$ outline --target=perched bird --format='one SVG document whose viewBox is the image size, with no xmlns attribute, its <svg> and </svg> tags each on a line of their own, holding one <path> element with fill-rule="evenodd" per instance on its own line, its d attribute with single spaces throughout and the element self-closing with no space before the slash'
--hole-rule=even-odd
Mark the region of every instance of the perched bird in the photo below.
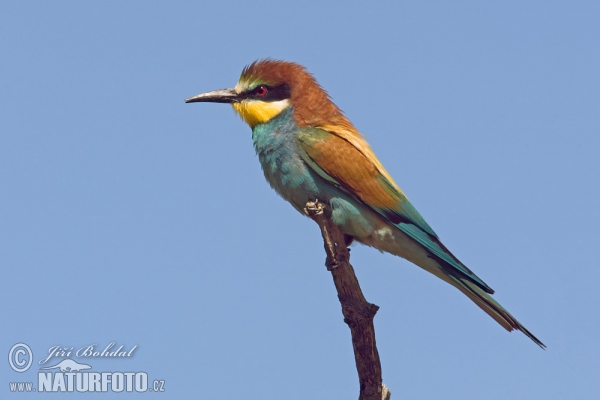
<svg viewBox="0 0 600 400">
<path fill-rule="evenodd" d="M 317 200 L 329 206 L 331 220 L 342 229 L 349 242 L 353 240 L 406 259 L 457 288 L 508 331 L 519 330 L 541 347 L 546 346 L 489 295 L 495 292 L 450 252 L 442 243 L 434 231 L 417 211 L 381 164 L 362 135 L 332 101 L 327 93 L 304 67 L 295 63 L 269 59 L 256 61 L 245 67 L 235 88 L 208 92 L 187 99 L 185 103 L 200 102 L 231 103 L 235 112 L 252 128 L 252 140 L 266 179 L 274 190 L 303 214 L 307 202 Z"/>
</svg>

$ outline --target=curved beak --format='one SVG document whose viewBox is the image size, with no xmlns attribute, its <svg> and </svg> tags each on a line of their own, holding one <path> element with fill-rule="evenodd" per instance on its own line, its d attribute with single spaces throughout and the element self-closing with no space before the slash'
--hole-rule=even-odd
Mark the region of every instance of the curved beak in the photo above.
<svg viewBox="0 0 600 400">
<path fill-rule="evenodd" d="M 213 91 L 200 94 L 189 98 L 185 100 L 185 103 L 202 102 L 227 103 L 233 103 L 238 102 L 242 100 L 239 94 L 233 89 L 222 89 Z"/>
</svg>

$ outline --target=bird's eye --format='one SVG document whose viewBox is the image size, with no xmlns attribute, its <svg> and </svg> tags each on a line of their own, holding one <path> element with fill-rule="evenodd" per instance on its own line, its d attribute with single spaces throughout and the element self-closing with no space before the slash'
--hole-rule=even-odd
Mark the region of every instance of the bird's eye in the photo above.
<svg viewBox="0 0 600 400">
<path fill-rule="evenodd" d="M 260 86 L 255 89 L 255 94 L 260 97 L 262 97 L 266 95 L 268 90 L 267 89 L 265 86 Z"/>
</svg>

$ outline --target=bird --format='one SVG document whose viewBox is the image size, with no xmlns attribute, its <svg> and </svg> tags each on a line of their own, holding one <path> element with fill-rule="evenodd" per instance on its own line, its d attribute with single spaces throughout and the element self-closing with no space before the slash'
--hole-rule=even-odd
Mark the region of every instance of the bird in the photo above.
<svg viewBox="0 0 600 400">
<path fill-rule="evenodd" d="M 542 348 L 547 347 L 493 298 L 494 290 L 451 253 L 406 196 L 380 162 L 365 139 L 306 68 L 298 63 L 268 58 L 257 60 L 245 66 L 235 87 L 206 92 L 186 99 L 185 103 L 206 102 L 231 104 L 234 110 L 251 128 L 253 144 L 266 179 L 272 188 L 304 216 L 307 202 L 317 200 L 327 205 L 328 217 L 341 229 L 348 245 L 354 241 L 403 258 L 411 262 L 458 289 L 508 331 L 519 330 Z"/>
</svg>

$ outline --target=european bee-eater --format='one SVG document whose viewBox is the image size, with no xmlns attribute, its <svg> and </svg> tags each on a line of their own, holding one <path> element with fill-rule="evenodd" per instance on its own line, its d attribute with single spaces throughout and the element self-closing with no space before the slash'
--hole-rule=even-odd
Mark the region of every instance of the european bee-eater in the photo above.
<svg viewBox="0 0 600 400">
<path fill-rule="evenodd" d="M 350 242 L 354 240 L 406 259 L 457 288 L 508 331 L 518 329 L 544 349 L 544 344 L 531 333 L 489 295 L 495 292 L 446 248 L 433 230 L 414 207 L 381 164 L 362 135 L 332 101 L 327 93 L 304 67 L 295 63 L 269 59 L 256 61 L 244 68 L 235 88 L 212 91 L 188 98 L 185 103 L 200 102 L 231 103 L 235 112 L 252 128 L 252 140 L 266 178 L 272 188 L 302 214 L 308 201 L 318 200 L 328 205 L 331 220 L 340 227 Z"/>
</svg>

